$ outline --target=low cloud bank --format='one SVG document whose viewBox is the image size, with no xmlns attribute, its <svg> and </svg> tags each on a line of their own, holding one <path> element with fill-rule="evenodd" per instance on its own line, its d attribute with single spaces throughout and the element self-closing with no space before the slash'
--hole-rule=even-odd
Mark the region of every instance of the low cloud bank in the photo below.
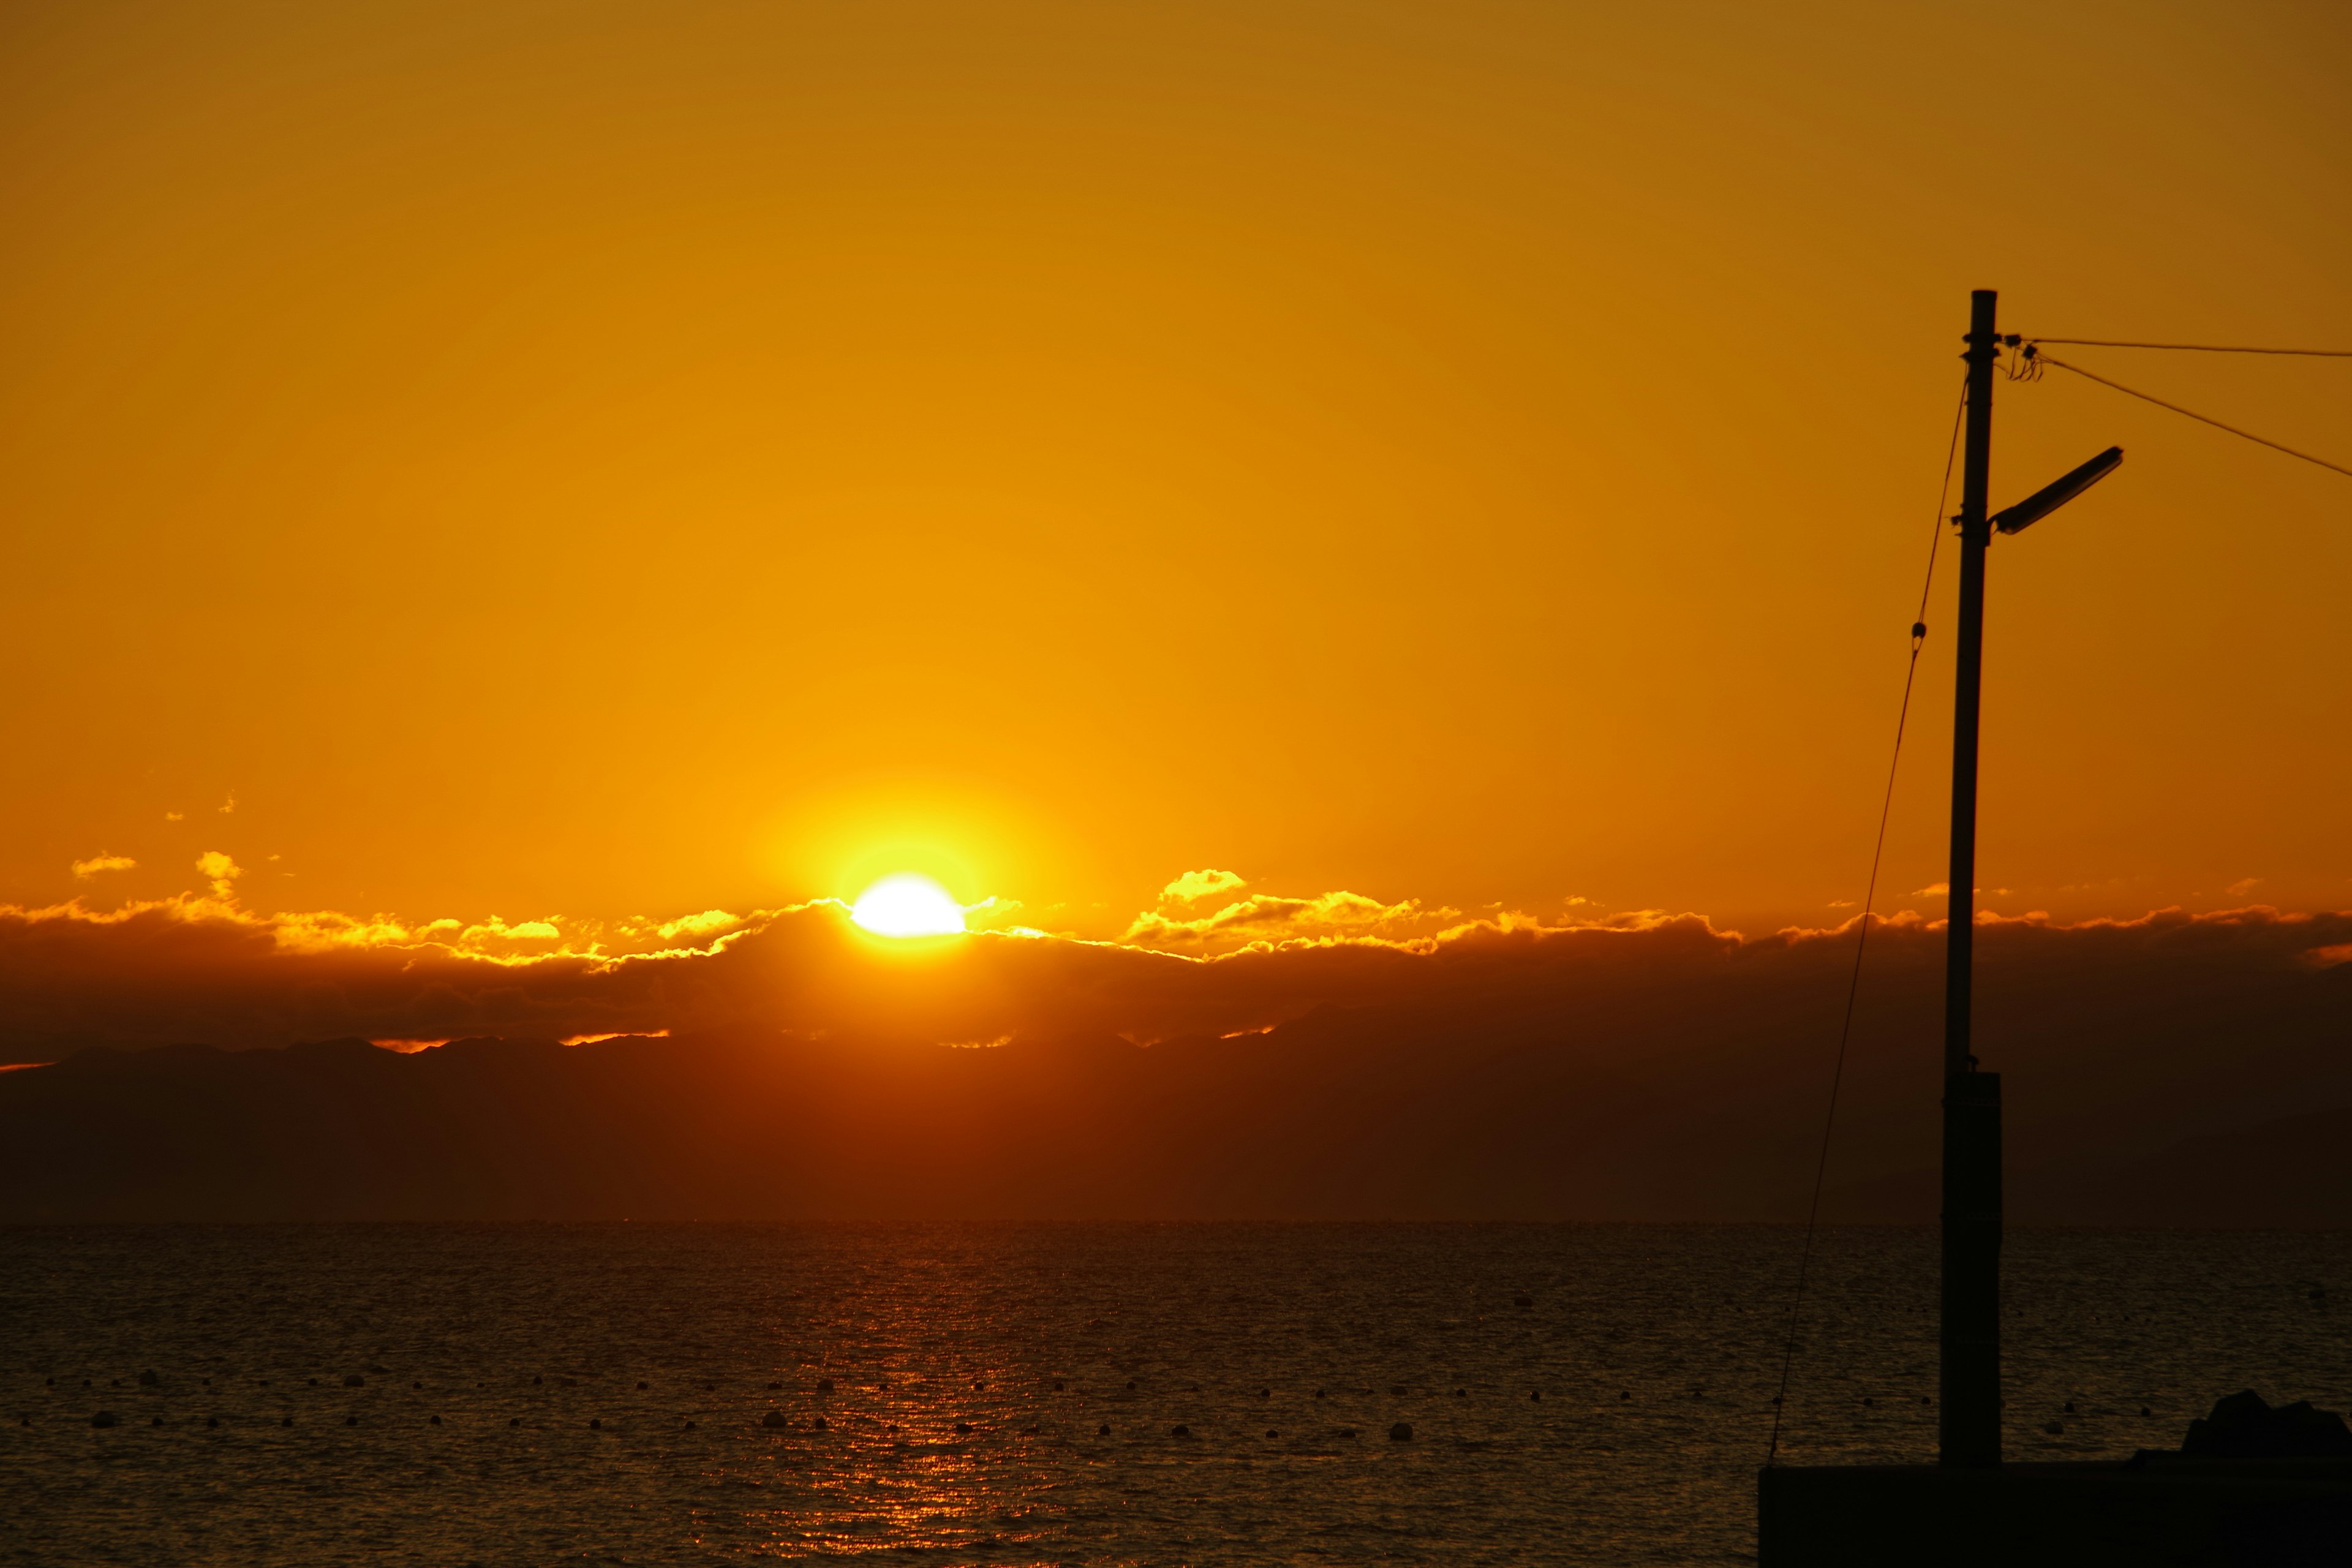
<svg viewBox="0 0 2352 1568">
<path fill-rule="evenodd" d="M 1855 931 L 1725 933 L 1695 915 L 1550 927 L 1517 919 L 1462 923 L 1428 936 L 1297 936 L 1206 956 L 1025 933 L 891 944 L 865 936 L 831 903 L 647 926 L 643 951 L 531 951 L 533 922 L 434 925 L 243 912 L 226 900 L 190 899 L 114 912 L 0 910 L 0 1057 L 66 1064 L 0 1074 L 1 1184 L 15 1216 L 211 1215 L 1150 1215 L 1788 1218 L 1801 1215 Z M 2067 924 L 1990 918 L 1979 929 L 1979 1053 L 2006 1076 L 2020 1217 L 2094 1217 L 2129 1209 L 2131 1173 L 2185 1141 L 2210 1148 L 2273 1119 L 2352 1104 L 2352 915 L 2249 910 Z M 1874 931 L 1832 1166 L 1833 1216 L 1897 1218 L 1931 1214 L 1942 927 L 1906 919 Z M 296 1040 L 425 1041 L 504 1037 L 400 1058 L 363 1046 L 279 1050 Z M 236 1136 L 198 1136 L 174 1119 L 197 1101 Z M 1199 906 L 1234 907 L 1236 888 L 1198 872 Z M 129 1056 L 79 1047 L 221 1047 Z"/>
</svg>

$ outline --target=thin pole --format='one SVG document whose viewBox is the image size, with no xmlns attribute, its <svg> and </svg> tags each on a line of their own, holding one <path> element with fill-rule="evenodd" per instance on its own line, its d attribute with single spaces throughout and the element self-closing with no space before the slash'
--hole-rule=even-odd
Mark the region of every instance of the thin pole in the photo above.
<svg viewBox="0 0 2352 1568">
<path fill-rule="evenodd" d="M 1943 1192 L 1940 1323 L 1940 1464 L 1956 1467 L 1995 1467 L 2000 1459 L 1999 1275 L 2001 1228 L 2000 1086 L 1998 1075 L 1978 1071 L 1970 1043 L 1976 817 L 1985 568 L 1990 536 L 1988 500 L 1997 295 L 1990 289 L 1972 295 L 1963 470 L 1948 922 L 1942 1182 Z"/>
</svg>

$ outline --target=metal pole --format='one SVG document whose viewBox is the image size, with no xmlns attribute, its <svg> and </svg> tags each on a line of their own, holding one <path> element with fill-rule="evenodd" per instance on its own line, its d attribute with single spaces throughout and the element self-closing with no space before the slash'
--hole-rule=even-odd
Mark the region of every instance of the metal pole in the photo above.
<svg viewBox="0 0 2352 1568">
<path fill-rule="evenodd" d="M 1961 561 L 1954 728 L 1943 1115 L 1939 1463 L 1953 1467 L 1995 1467 L 2000 1460 L 1999 1277 L 2001 1228 L 2000 1076 L 1978 1071 L 1969 1047 L 1977 788 L 1984 582 L 1989 533 L 1988 500 L 1993 375 L 1997 350 L 1994 290 L 1978 290 L 1972 295 L 1960 532 Z"/>
</svg>

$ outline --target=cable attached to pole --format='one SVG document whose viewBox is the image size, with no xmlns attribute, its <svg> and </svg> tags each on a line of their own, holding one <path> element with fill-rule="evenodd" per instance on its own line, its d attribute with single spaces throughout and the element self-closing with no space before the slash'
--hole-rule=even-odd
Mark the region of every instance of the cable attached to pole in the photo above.
<svg viewBox="0 0 2352 1568">
<path fill-rule="evenodd" d="M 2129 387 L 2071 363 L 2035 352 L 2035 344 L 2028 342 L 2024 353 L 2035 364 L 2057 367 L 2134 397 L 2277 451 L 2352 479 L 2352 468 L 2284 445 Z"/>
<path fill-rule="evenodd" d="M 1839 1037 L 1828 1103 L 1818 1153 L 1778 1389 L 1773 1400 L 1773 1422 L 1766 1464 L 1774 1463 L 1782 1432 L 1786 1396 L 1798 1340 L 1803 1298 L 1818 1229 L 1818 1219 L 1839 1097 L 1858 994 L 1902 746 L 1920 652 L 1927 634 L 1926 617 L 1967 401 L 1964 384 L 1959 407 L 1956 411 L 1932 531 L 1930 549 L 1918 611 L 1912 626 L 1908 660 L 1893 748 Z"/>
<path fill-rule="evenodd" d="M 2036 337 L 2031 334 L 2010 334 L 2002 340 L 2013 347 L 2019 342 L 2105 347 L 2144 350 L 2336 358 L 2352 358 L 2352 350 L 2337 350 L 2133 342 Z"/>
</svg>

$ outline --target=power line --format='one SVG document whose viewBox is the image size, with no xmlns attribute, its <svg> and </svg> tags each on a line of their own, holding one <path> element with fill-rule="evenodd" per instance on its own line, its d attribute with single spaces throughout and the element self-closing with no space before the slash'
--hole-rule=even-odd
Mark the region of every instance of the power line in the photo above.
<svg viewBox="0 0 2352 1568">
<path fill-rule="evenodd" d="M 2164 351 L 2342 358 L 2352 358 L 2352 350 L 2337 350 L 2088 340 L 2019 335 L 2007 340 L 2012 347 L 2021 341 L 2026 343 L 2053 343 L 2074 346 L 2095 346 Z"/>
<path fill-rule="evenodd" d="M 1792 1302 L 1780 1383 L 1773 1403 L 1774 1416 L 1767 1463 L 1774 1461 L 1782 1428 L 1785 1399 L 1797 1342 L 1802 1300 L 1816 1236 L 1827 1161 L 1871 921 L 1908 709 L 1915 684 L 1917 662 L 1926 634 L 1925 619 L 1966 403 L 1965 384 L 1948 447 L 1948 459 L 1931 531 L 1931 544 L 1918 615 L 1911 629 L 1911 645 L 1893 752 L 1863 910 L 1811 1197 L 1804 1241 Z"/>
<path fill-rule="evenodd" d="M 2139 391 L 2046 354 L 2032 354 L 2034 363 L 2070 371 L 2105 386 L 2282 453 L 2352 478 L 2352 468 L 2306 453 Z"/>
</svg>

